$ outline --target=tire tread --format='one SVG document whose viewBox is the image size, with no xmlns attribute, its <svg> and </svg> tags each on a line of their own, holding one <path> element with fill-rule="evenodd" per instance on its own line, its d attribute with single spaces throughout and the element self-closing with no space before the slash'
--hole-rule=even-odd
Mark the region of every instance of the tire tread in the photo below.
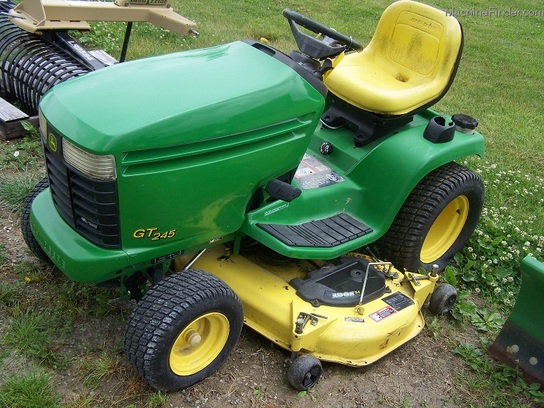
<svg viewBox="0 0 544 408">
<path fill-rule="evenodd" d="M 126 326 L 124 344 L 125 355 L 140 375 L 154 388 L 166 391 L 183 388 L 199 380 L 180 378 L 176 384 L 171 384 L 164 380 L 164 367 L 160 364 L 164 350 L 168 345 L 172 327 L 178 319 L 181 319 L 193 309 L 205 304 L 211 309 L 219 305 L 217 299 L 227 300 L 227 304 L 233 304 L 239 309 L 234 312 L 241 315 L 239 327 L 232 327 L 237 340 L 242 327 L 243 313 L 241 303 L 236 294 L 222 281 L 213 275 L 201 270 L 193 269 L 172 275 L 153 287 L 141 300 L 132 314 Z"/>
<path fill-rule="evenodd" d="M 483 201 L 483 184 L 479 176 L 467 168 L 454 162 L 450 162 L 436 169 L 424 177 L 416 186 L 404 203 L 391 226 L 379 243 L 380 250 L 384 258 L 392 261 L 397 268 L 404 268 L 408 270 L 416 270 L 422 265 L 419 258 L 419 253 L 429 226 L 429 221 L 440 207 L 462 186 L 471 185 L 482 191 L 482 205 Z M 447 259 L 443 259 L 440 266 L 442 268 Z M 470 227 L 470 237 L 475 225 Z M 475 211 L 481 212 L 481 204 Z"/>
</svg>

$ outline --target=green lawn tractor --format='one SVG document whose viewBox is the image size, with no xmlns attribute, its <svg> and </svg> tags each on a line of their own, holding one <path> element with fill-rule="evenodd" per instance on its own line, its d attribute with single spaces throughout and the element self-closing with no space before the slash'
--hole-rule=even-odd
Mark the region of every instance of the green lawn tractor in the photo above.
<svg viewBox="0 0 544 408">
<path fill-rule="evenodd" d="M 484 152 L 483 137 L 476 131 L 477 121 L 466 114 L 442 115 L 429 108 L 449 90 L 459 64 L 463 43 L 462 28 L 455 18 L 425 4 L 402 0 L 388 7 L 379 22 L 374 37 L 364 49 L 352 38 L 286 8 L 284 13 L 300 50 L 285 54 L 261 42 L 248 40 L 117 64 L 56 85 L 41 99 L 39 116 L 48 177 L 31 192 L 22 214 L 22 231 L 29 248 L 39 257 L 53 263 L 73 281 L 120 287 L 121 296 L 139 300 L 125 328 L 125 354 L 148 385 L 166 392 L 187 387 L 211 375 L 231 352 L 245 324 L 293 354 L 287 378 L 295 388 L 303 390 L 313 386 L 321 374 L 321 360 L 356 366 L 368 365 L 417 335 L 425 324 L 420 310 L 425 305 L 438 314 L 450 310 L 456 298 L 454 287 L 439 283 L 437 274 L 466 243 L 478 221 L 485 192 L 480 177 L 454 161 Z"/>
</svg>

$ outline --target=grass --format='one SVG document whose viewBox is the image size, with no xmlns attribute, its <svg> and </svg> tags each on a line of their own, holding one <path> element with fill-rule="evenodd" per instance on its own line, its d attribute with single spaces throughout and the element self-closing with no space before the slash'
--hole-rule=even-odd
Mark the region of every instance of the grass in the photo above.
<svg viewBox="0 0 544 408">
<path fill-rule="evenodd" d="M 5 245 L 2 243 L 0 243 L 0 266 L 2 266 L 8 259 L 6 254 Z"/>
<path fill-rule="evenodd" d="M 0 152 L 0 165 L 3 171 L 3 175 L 6 171 L 33 172 L 38 172 L 41 168 L 42 158 L 42 154 L 39 135 L 36 129 L 29 124 L 25 122 L 26 137 L 14 140 L 7 141 Z"/>
<path fill-rule="evenodd" d="M 0 304 L 7 307 L 11 307 L 15 305 L 19 297 L 22 293 L 22 289 L 23 283 L 21 282 L 17 282 L 12 284 L 8 283 L 0 282 Z"/>
<path fill-rule="evenodd" d="M 59 403 L 60 397 L 55 391 L 51 380 L 51 376 L 43 372 L 36 372 L 32 371 L 10 376 L 4 380 L 3 384 L 0 384 L 0 408 L 57 408 Z"/>
<path fill-rule="evenodd" d="M 96 389 L 103 381 L 107 381 L 108 378 L 118 371 L 119 362 L 118 358 L 112 356 L 108 353 L 103 351 L 96 355 L 92 355 L 88 358 L 84 359 L 78 363 L 80 373 L 84 379 L 84 384 L 91 389 Z"/>
<path fill-rule="evenodd" d="M 65 368 L 67 363 L 66 357 L 56 349 L 57 342 L 67 330 L 66 321 L 61 318 L 61 310 L 54 309 L 54 310 L 39 311 L 29 307 L 25 310 L 20 309 L 17 305 L 13 308 L 12 321 L 3 339 L 3 342 L 5 346 L 17 351 L 25 357 L 36 360 L 40 364 L 58 369 Z"/>
<path fill-rule="evenodd" d="M 524 174 L 519 170 L 503 170 L 495 164 L 489 165 L 483 162 L 472 167 L 481 174 L 488 192 L 487 203 L 483 211 L 479 225 L 466 248 L 457 255 L 449 276 L 453 283 L 472 290 L 486 297 L 491 297 L 494 304 L 501 304 L 507 307 L 512 306 L 520 284 L 519 263 L 526 256 L 532 256 L 542 260 L 544 253 L 544 235 L 540 224 L 543 216 L 544 179 L 537 175 Z"/>
<path fill-rule="evenodd" d="M 30 172 L 23 172 L 25 173 L 5 174 L 0 175 L 0 206 L 13 213 L 18 213 L 21 209 L 25 199 L 36 184 L 40 177 Z"/>
<path fill-rule="evenodd" d="M 446 96 L 435 108 L 446 113 L 467 113 L 477 118 L 480 123 L 478 129 L 486 138 L 486 156 L 482 159 L 468 159 L 465 164 L 480 174 L 486 186 L 485 208 L 476 232 L 467 246 L 447 269 L 443 278 L 459 289 L 459 301 L 452 314 L 455 330 L 447 333 L 435 318 L 427 324 L 433 335 L 448 343 L 453 353 L 465 362 L 465 369 L 458 374 L 455 386 L 463 406 L 537 406 L 544 401 L 543 391 L 521 380 L 518 372 L 495 362 L 485 355 L 485 351 L 496 336 L 514 303 L 521 284 L 519 264 L 528 254 L 543 260 L 544 235 L 544 119 L 540 111 L 544 104 L 542 58 L 544 47 L 544 17 L 474 16 L 458 16 L 464 28 L 465 44 L 462 62 L 454 84 Z M 200 37 L 180 37 L 147 24 L 135 24 L 128 59 L 209 46 L 245 38 L 261 39 L 286 52 L 295 47 L 290 31 L 281 14 L 283 7 L 289 7 L 353 36 L 363 44 L 369 41 L 380 14 L 391 1 L 360 2 L 352 0 L 337 0 L 325 3 L 314 0 L 245 0 L 237 2 L 218 0 L 214 2 L 174 2 L 174 9 L 197 22 Z M 70 362 L 56 356 L 54 346 L 64 339 L 76 319 L 119 313 L 121 321 L 124 315 L 107 303 L 109 292 L 71 283 L 42 272 L 43 267 L 18 259 L 14 268 L 15 281 L 0 282 L 0 312 L 9 314 L 11 321 L 2 342 L 6 348 L 34 361 L 54 374 Z M 0 206 L 9 213 L 17 214 L 28 191 L 41 177 L 42 161 L 38 136 L 30 129 L 28 138 L 3 143 L 0 150 Z M 25 371 L 19 375 L 5 378 L 0 386 L 0 406 L 56 406 L 58 400 L 50 374 Z M 86 354 L 94 359 L 80 361 L 81 375 L 90 390 L 119 372 L 118 360 L 103 353 L 103 347 Z M 78 38 L 87 47 L 100 47 L 118 58 L 125 28 L 123 23 L 95 23 L 91 32 Z M 473 10 L 489 10 L 489 3 L 482 0 L 437 0 L 432 3 L 440 9 Z M 167 406 L 167 397 L 160 393 L 148 393 L 144 405 L 156 407 Z M 513 9 L 530 10 L 537 8 L 531 0 L 518 0 L 507 6 Z M 0 244 L 0 270 L 7 270 L 9 257 L 4 244 Z M 475 340 L 470 343 L 457 339 L 456 331 L 475 331 Z M 94 406 L 89 396 L 81 396 L 72 406 Z M 408 395 L 400 406 L 416 404 Z"/>
<path fill-rule="evenodd" d="M 467 343 L 461 343 L 452 351 L 457 355 L 464 359 L 472 372 L 467 371 L 459 373 L 458 378 L 461 388 L 466 391 L 465 400 L 466 406 L 505 406 L 513 408 L 516 407 L 523 408 L 528 401 L 533 400 L 542 402 L 542 395 L 537 384 L 529 385 L 519 378 L 519 372 L 509 367 L 502 365 L 498 365 L 487 356 L 485 354 L 485 350 Z M 510 399 L 513 393 L 525 396 L 525 401 L 514 400 Z M 482 394 L 482 390 L 494 390 L 491 392 Z M 477 376 L 472 374 L 477 372 Z"/>
<path fill-rule="evenodd" d="M 25 124 L 26 136 L 20 139 L 10 141 L 5 143 L 0 150 L 0 167 L 2 171 L 0 174 L 0 207 L 13 213 L 18 213 L 21 209 L 25 199 L 38 181 L 42 178 L 43 166 L 43 161 L 40 140 L 37 130 L 29 124 Z"/>
<path fill-rule="evenodd" d="M 149 397 L 147 403 L 149 408 L 160 408 L 165 406 L 168 402 L 168 395 L 159 391 L 152 393 Z"/>
</svg>

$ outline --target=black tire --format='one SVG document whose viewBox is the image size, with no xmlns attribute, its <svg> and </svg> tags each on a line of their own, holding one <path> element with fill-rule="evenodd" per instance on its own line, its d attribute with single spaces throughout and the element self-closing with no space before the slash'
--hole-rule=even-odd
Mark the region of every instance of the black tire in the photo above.
<svg viewBox="0 0 544 408">
<path fill-rule="evenodd" d="M 322 365 L 319 359 L 307 354 L 303 354 L 296 357 L 289 367 L 287 373 L 289 382 L 294 389 L 299 390 L 307 390 L 315 385 L 319 379 L 322 373 Z"/>
<path fill-rule="evenodd" d="M 484 202 L 484 185 L 479 176 L 461 165 L 451 162 L 436 169 L 423 178 L 414 189 L 401 208 L 390 228 L 379 243 L 382 257 L 390 261 L 401 270 L 417 271 L 421 266 L 428 271 L 435 263 L 442 271 L 451 258 L 466 245 L 478 222 Z"/>
<path fill-rule="evenodd" d="M 36 184 L 27 197 L 22 208 L 20 225 L 23 238 L 28 247 L 33 253 L 40 260 L 49 264 L 53 263 L 38 243 L 31 229 L 30 222 L 30 217 L 31 207 L 34 200 L 42 191 L 49 187 L 49 182 L 47 178 L 44 178 Z"/>
<path fill-rule="evenodd" d="M 199 270 L 189 270 L 167 277 L 152 287 L 139 303 L 129 319 L 125 333 L 124 346 L 125 354 L 143 379 L 152 387 L 161 391 L 174 391 L 188 387 L 206 378 L 218 369 L 235 346 L 243 326 L 243 311 L 241 302 L 235 293 L 222 281 L 209 273 Z"/>
<path fill-rule="evenodd" d="M 455 304 L 457 297 L 457 291 L 453 286 L 449 284 L 444 283 L 442 284 L 438 284 L 432 294 L 429 303 L 428 309 L 431 313 L 435 315 L 439 315 L 446 314 L 451 311 Z"/>
</svg>

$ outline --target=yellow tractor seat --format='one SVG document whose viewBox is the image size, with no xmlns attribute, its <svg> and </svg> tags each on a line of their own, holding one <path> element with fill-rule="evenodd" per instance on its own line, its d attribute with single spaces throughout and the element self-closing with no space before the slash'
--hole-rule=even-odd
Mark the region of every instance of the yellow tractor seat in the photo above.
<svg viewBox="0 0 544 408">
<path fill-rule="evenodd" d="M 414 1 L 402 0 L 392 4 L 384 11 L 371 41 L 364 50 L 341 56 L 333 64 L 334 68 L 326 73 L 324 79 L 326 85 L 333 94 L 359 109 L 383 115 L 403 115 L 431 105 L 444 95 L 453 81 L 461 55 L 463 43 L 462 29 L 458 21 L 444 11 Z"/>
</svg>

